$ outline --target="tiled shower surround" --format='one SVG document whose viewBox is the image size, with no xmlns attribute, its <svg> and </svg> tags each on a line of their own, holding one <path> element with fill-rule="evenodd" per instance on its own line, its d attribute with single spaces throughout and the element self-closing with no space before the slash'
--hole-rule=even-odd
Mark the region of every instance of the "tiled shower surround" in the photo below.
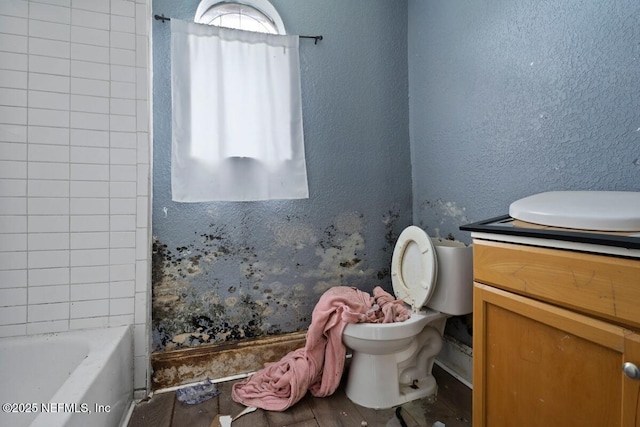
<svg viewBox="0 0 640 427">
<path fill-rule="evenodd" d="M 150 262 L 149 177 L 150 167 L 148 73 L 150 0 L 1 0 L 0 5 L 0 337 L 134 324 L 135 346 L 135 389 L 144 389 L 147 383 L 148 345 L 148 299 Z"/>
</svg>

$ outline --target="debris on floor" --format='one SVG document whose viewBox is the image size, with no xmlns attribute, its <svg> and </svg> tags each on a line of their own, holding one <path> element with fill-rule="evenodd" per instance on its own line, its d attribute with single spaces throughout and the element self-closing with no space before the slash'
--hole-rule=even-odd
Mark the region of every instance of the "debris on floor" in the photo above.
<svg viewBox="0 0 640 427">
<path fill-rule="evenodd" d="M 257 407 L 248 407 L 234 417 L 233 418 L 232 420 L 234 421 L 246 414 L 253 412 L 257 410 Z"/>
<path fill-rule="evenodd" d="M 234 417 L 227 415 L 222 415 L 218 414 L 213 420 L 210 427 L 231 427 L 232 422 L 236 420 L 242 416 L 249 413 L 256 411 L 257 407 L 248 407 Z"/>
<path fill-rule="evenodd" d="M 218 414 L 219 415 L 216 415 L 211 424 L 210 427 L 231 427 L 232 419 L 232 417 L 228 415 L 222 415 L 222 416 Z"/>
<path fill-rule="evenodd" d="M 209 378 L 203 382 L 176 390 L 176 399 L 181 402 L 192 405 L 201 403 L 218 395 L 220 392 L 217 386 Z"/>
</svg>

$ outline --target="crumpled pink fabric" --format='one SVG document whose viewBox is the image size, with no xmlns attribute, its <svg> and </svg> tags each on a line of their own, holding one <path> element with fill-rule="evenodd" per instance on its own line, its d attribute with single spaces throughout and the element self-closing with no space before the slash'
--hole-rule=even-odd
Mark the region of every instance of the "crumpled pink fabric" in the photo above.
<svg viewBox="0 0 640 427">
<path fill-rule="evenodd" d="M 264 368 L 245 380 L 235 383 L 232 388 L 232 399 L 239 403 L 272 411 L 283 411 L 295 404 L 309 391 L 316 397 L 324 397 L 332 394 L 338 386 L 343 372 L 346 353 L 346 348 L 342 342 L 342 333 L 348 323 L 370 322 L 383 323 L 405 320 L 410 317 L 410 313 L 401 301 L 397 301 L 388 293 L 379 287 L 374 288 L 373 297 L 367 293 L 351 287 L 339 286 L 328 289 L 321 297 L 312 312 L 312 321 L 307 333 L 305 347 L 290 352 L 278 362 L 267 364 Z"/>
<path fill-rule="evenodd" d="M 382 317 L 377 319 L 375 323 L 384 323 L 401 322 L 407 320 L 410 316 L 410 312 L 406 307 L 404 301 L 398 300 L 378 286 L 373 291 L 374 299 L 379 306 L 382 313 Z"/>
</svg>

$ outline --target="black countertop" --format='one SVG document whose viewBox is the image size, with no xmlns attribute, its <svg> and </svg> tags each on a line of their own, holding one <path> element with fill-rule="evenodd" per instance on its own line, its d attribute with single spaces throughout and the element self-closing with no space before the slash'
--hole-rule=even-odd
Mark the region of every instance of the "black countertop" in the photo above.
<svg viewBox="0 0 640 427">
<path fill-rule="evenodd" d="M 459 230 L 468 231 L 546 239 L 610 246 L 632 249 L 640 249 L 640 232 L 633 232 L 627 233 L 581 230 L 577 230 L 565 228 L 558 228 L 541 226 L 522 222 L 514 219 L 508 215 L 504 215 L 461 226 Z"/>
</svg>

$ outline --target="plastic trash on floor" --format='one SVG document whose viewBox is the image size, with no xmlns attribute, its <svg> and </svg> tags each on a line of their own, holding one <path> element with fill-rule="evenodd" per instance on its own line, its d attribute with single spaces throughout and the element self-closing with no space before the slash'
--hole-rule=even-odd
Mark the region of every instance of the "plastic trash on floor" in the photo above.
<svg viewBox="0 0 640 427">
<path fill-rule="evenodd" d="M 176 390 L 176 397 L 180 402 L 192 405 L 201 403 L 218 395 L 220 392 L 215 383 L 208 379 L 203 382 Z"/>
<path fill-rule="evenodd" d="M 242 416 L 249 413 L 256 411 L 257 407 L 248 407 L 234 417 L 227 415 L 222 415 L 218 414 L 211 423 L 210 427 L 231 427 L 232 422 L 236 420 Z"/>
</svg>

